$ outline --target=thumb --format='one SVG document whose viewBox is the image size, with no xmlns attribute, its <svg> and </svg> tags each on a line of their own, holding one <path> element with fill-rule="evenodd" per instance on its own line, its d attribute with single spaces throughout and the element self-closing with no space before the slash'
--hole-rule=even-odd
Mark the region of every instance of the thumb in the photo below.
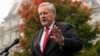
<svg viewBox="0 0 100 56">
<path fill-rule="evenodd" d="M 51 39 L 53 39 L 53 36 L 50 36 Z"/>
<path fill-rule="evenodd" d="M 50 36 L 51 39 L 55 41 L 55 36 Z"/>
</svg>

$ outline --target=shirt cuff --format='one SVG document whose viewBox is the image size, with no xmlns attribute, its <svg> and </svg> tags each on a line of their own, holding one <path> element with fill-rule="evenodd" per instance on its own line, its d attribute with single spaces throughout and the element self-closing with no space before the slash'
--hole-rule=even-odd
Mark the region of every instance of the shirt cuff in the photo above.
<svg viewBox="0 0 100 56">
<path fill-rule="evenodd" d="M 64 46 L 64 39 L 63 37 L 63 42 L 59 43 L 58 44 L 62 46 Z"/>
<path fill-rule="evenodd" d="M 62 43 L 59 43 L 59 45 L 64 46 L 64 42 L 60 42 Z"/>
</svg>

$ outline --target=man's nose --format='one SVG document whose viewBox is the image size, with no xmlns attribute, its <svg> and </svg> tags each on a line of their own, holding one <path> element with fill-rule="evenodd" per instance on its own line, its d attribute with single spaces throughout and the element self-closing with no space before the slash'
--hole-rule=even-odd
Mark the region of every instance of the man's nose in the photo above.
<svg viewBox="0 0 100 56">
<path fill-rule="evenodd" d="M 42 12 L 41 17 L 44 17 L 44 14 Z"/>
</svg>

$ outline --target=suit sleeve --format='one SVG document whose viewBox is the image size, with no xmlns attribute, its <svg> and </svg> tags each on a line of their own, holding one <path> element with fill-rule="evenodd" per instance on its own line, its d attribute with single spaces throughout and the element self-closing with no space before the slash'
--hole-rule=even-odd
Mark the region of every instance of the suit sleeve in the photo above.
<svg viewBox="0 0 100 56">
<path fill-rule="evenodd" d="M 36 36 L 37 32 L 36 32 L 33 37 L 31 47 L 31 56 L 36 56 L 35 52 L 34 51 L 34 40 L 35 38 L 34 37 Z"/>
<path fill-rule="evenodd" d="M 31 51 L 31 56 L 36 56 L 34 52 L 33 44 L 33 40 L 32 42 Z"/>
<path fill-rule="evenodd" d="M 66 30 L 63 30 L 64 41 L 64 45 L 63 48 L 69 52 L 76 52 L 82 49 L 82 43 L 77 34 L 73 27 L 71 25 L 67 24 L 68 25 L 64 25 L 65 29 Z"/>
<path fill-rule="evenodd" d="M 33 47 L 31 49 L 31 56 L 36 56 L 34 52 Z"/>
</svg>

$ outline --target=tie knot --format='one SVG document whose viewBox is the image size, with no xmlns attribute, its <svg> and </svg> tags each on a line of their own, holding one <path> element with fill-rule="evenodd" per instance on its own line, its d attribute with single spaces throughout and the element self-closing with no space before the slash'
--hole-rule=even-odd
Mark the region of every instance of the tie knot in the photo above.
<svg viewBox="0 0 100 56">
<path fill-rule="evenodd" d="M 46 30 L 49 30 L 49 27 L 46 27 Z"/>
</svg>

